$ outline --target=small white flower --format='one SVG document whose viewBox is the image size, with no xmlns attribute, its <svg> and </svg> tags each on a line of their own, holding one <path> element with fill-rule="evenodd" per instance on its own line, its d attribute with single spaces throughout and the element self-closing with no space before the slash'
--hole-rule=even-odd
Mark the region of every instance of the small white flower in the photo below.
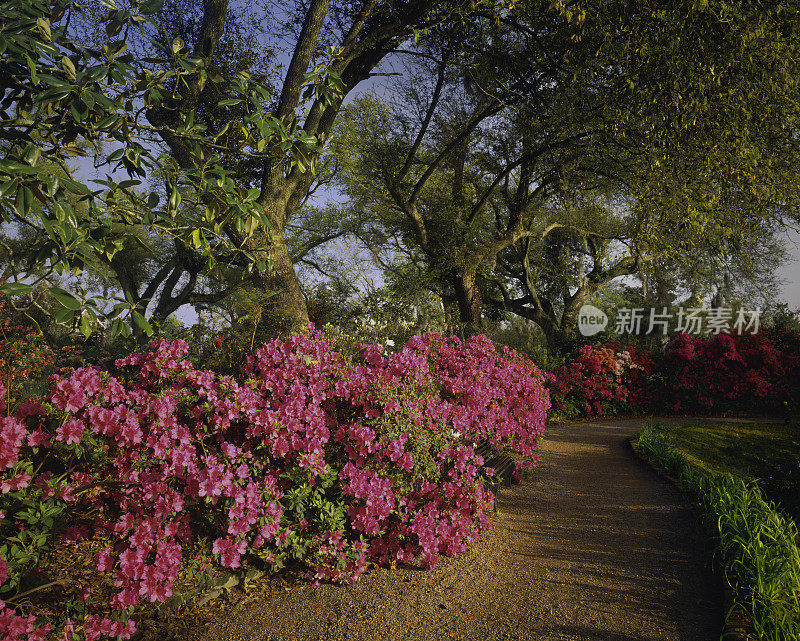
<svg viewBox="0 0 800 641">
<path fill-rule="evenodd" d="M 395 343 L 392 339 L 387 339 L 385 342 L 386 345 L 392 347 L 396 344 Z"/>
</svg>

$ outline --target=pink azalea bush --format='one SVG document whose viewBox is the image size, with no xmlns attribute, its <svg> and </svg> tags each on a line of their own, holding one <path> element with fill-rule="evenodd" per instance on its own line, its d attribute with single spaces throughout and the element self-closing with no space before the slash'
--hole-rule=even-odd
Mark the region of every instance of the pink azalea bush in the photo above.
<svg viewBox="0 0 800 641">
<path fill-rule="evenodd" d="M 386 355 L 379 346 L 365 346 L 355 358 L 342 358 L 323 334 L 315 332 L 267 343 L 249 357 L 243 382 L 192 367 L 185 342 L 155 341 L 150 351 L 117 360 L 117 374 L 84 367 L 54 379 L 48 404 L 20 406 L 0 421 L 0 534 L 9 542 L 16 536 L 20 545 L 0 547 L 0 594 L 9 601 L 38 563 L 38 553 L 59 533 L 110 541 L 96 556 L 96 569 L 107 574 L 114 588 L 107 602 L 88 599 L 88 616 L 63 623 L 64 638 L 77 631 L 88 639 L 129 638 L 136 628 L 130 616 L 142 602 L 162 602 L 171 596 L 191 543 L 205 538 L 220 566 L 232 569 L 257 562 L 278 569 L 289 561 L 303 562 L 308 578 L 353 582 L 364 570 L 368 559 L 435 566 L 440 556 L 459 554 L 490 525 L 485 515 L 494 500 L 484 486 L 476 444 L 483 439 L 523 456 L 532 466 L 549 403 L 541 372 L 530 362 L 508 349 L 498 350 L 482 335 L 466 341 L 434 335 L 415 337 L 399 352 Z M 41 638 L 47 629 L 29 615 L 0 602 L 0 638 Z M 25 518 L 36 527 L 19 531 Z M 26 542 L 24 532 L 44 538 Z M 25 544 L 34 554 L 17 554 Z"/>
</svg>

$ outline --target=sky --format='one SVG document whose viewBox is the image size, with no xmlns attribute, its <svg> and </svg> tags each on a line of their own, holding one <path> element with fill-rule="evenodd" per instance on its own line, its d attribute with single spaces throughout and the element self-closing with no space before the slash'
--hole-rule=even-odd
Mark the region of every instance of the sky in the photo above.
<svg viewBox="0 0 800 641">
<path fill-rule="evenodd" d="M 780 298 L 787 302 L 790 308 L 794 310 L 800 310 L 800 234 L 796 231 L 787 231 L 785 243 L 789 249 L 790 253 L 793 257 L 792 261 L 785 264 L 778 270 L 778 274 L 784 282 Z"/>
</svg>

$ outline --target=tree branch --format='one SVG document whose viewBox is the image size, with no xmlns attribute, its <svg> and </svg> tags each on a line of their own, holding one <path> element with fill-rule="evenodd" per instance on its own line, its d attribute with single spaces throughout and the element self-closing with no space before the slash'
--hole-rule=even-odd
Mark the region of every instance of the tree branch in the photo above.
<svg viewBox="0 0 800 641">
<path fill-rule="evenodd" d="M 430 104 L 423 119 L 420 129 L 409 151 L 405 162 L 403 166 L 396 176 L 398 181 L 402 181 L 412 166 L 416 153 L 426 133 L 440 97 L 442 88 L 444 83 L 446 63 L 444 57 L 438 66 L 437 81 L 432 95 Z"/>
<path fill-rule="evenodd" d="M 307 12 L 284 80 L 281 94 L 274 115 L 286 124 L 293 118 L 300 98 L 304 78 L 316 48 L 319 34 L 328 12 L 330 0 L 313 0 L 311 5 Z"/>
<path fill-rule="evenodd" d="M 296 251 L 292 253 L 291 258 L 292 262 L 297 262 L 305 258 L 308 253 L 317 247 L 325 243 L 345 235 L 351 231 L 348 229 L 343 229 L 332 233 L 314 238 L 301 245 Z"/>
<path fill-rule="evenodd" d="M 472 119 L 457 136 L 452 139 L 440 152 L 430 164 L 428 168 L 418 180 L 413 187 L 411 195 L 407 198 L 411 204 L 416 200 L 425 184 L 444 159 L 475 130 L 480 123 L 487 118 L 497 114 L 503 107 L 496 103 L 492 108 L 487 109 Z"/>
</svg>

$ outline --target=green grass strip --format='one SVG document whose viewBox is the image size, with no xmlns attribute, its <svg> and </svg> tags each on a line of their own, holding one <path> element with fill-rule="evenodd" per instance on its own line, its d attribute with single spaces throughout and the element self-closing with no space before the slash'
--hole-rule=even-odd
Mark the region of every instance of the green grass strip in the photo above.
<svg viewBox="0 0 800 641">
<path fill-rule="evenodd" d="M 702 509 L 705 521 L 717 542 L 716 554 L 734 594 L 734 608 L 740 607 L 749 618 L 756 638 L 767 641 L 797 641 L 800 637 L 800 556 L 797 527 L 792 519 L 781 514 L 772 502 L 767 502 L 756 482 L 747 482 L 728 473 L 708 473 L 696 467 L 681 453 L 675 450 L 668 436 L 655 425 L 647 424 L 638 439 L 638 447 L 646 458 L 678 479 L 686 490 L 695 496 Z"/>
</svg>

